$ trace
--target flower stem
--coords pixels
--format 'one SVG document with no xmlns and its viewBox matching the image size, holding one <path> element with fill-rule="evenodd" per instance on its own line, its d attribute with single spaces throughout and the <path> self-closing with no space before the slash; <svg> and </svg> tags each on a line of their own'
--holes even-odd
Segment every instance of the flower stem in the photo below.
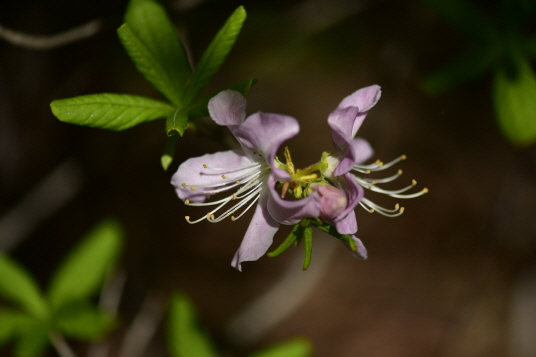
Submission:
<svg viewBox="0 0 536 357">
<path fill-rule="evenodd" d="M 52 344 L 60 357 L 76 357 L 76 355 L 61 334 L 51 332 L 49 336 L 50 340 L 51 340 Z"/>
</svg>

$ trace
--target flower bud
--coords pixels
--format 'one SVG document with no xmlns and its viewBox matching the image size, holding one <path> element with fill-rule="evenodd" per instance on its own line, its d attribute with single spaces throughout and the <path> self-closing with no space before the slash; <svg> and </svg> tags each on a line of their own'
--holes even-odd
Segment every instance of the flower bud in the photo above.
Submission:
<svg viewBox="0 0 536 357">
<path fill-rule="evenodd" d="M 326 185 L 320 184 L 316 184 L 312 187 L 318 194 L 320 198 L 321 205 L 320 212 L 320 218 L 330 220 L 337 218 L 340 213 L 347 207 L 347 200 L 346 196 L 342 191 L 337 188 L 333 186 Z"/>
</svg>

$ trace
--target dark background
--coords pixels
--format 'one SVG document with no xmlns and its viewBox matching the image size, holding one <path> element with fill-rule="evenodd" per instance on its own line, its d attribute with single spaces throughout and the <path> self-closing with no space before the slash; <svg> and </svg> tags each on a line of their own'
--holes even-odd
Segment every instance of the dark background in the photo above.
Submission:
<svg viewBox="0 0 536 357">
<path fill-rule="evenodd" d="M 162 119 L 118 133 L 60 123 L 50 112 L 49 103 L 54 99 L 101 92 L 131 93 L 161 98 L 136 70 L 125 53 L 115 32 L 122 22 L 126 1 L 22 1 L 0 4 L 0 25 L 29 34 L 51 35 L 100 17 L 104 27 L 91 38 L 50 50 L 31 50 L 0 41 L 0 220 L 14 211 L 29 193 L 58 168 L 66 168 L 60 186 L 49 191 L 40 205 L 26 210 L 16 228 L 25 232 L 8 248 L 11 255 L 37 276 L 43 288 L 60 260 L 92 226 L 105 217 L 114 216 L 123 224 L 127 237 L 122 263 L 127 279 L 120 311 L 123 324 L 111 339 L 119 344 L 122 332 L 135 315 L 148 293 L 164 296 L 179 289 L 191 295 L 203 321 L 225 356 L 242 355 L 268 344 L 299 335 L 309 337 L 315 345 L 315 356 L 420 357 L 530 356 L 535 347 L 522 337 L 534 334 L 536 219 L 536 148 L 516 148 L 507 143 L 495 125 L 490 90 L 492 74 L 433 97 L 422 89 L 421 80 L 467 48 L 470 43 L 423 3 L 416 1 L 233 1 L 163 2 L 195 60 L 237 5 L 244 5 L 249 15 L 236 45 L 212 84 L 212 89 L 253 77 L 260 79 L 248 96 L 248 114 L 259 110 L 293 115 L 301 124 L 300 135 L 288 143 L 298 168 L 316 162 L 323 151 L 332 149 L 327 117 L 343 97 L 366 85 L 382 85 L 382 99 L 369 114 L 358 135 L 367 139 L 384 162 L 406 153 L 409 159 L 397 166 L 405 170 L 396 187 L 404 186 L 413 178 L 431 190 L 426 196 L 400 203 L 407 209 L 400 218 L 388 218 L 357 208 L 359 235 L 369 250 L 369 260 L 357 260 L 335 239 L 316 234 L 312 268 L 306 272 L 291 264 L 302 259 L 302 248 L 291 249 L 279 257 L 246 264 L 241 274 L 229 265 L 247 227 L 248 216 L 236 222 L 186 224 L 184 215 L 203 215 L 202 209 L 185 208 L 169 183 L 171 175 L 185 158 L 225 149 L 219 144 L 188 132 L 178 141 L 176 158 L 167 173 L 160 168 L 160 156 L 167 140 Z M 254 329 L 296 299 L 297 304 L 250 343 L 228 335 L 228 323 L 290 273 L 294 282 L 253 323 Z M 165 355 L 161 333 L 145 355 Z M 48 208 L 70 184 L 73 194 L 56 208 Z M 494 1 L 476 3 L 492 17 L 498 13 Z M 371 194 L 374 201 L 391 207 L 396 201 Z M 10 230 L 0 231 L 0 241 L 9 241 Z M 276 243 L 284 239 L 287 227 L 276 234 Z M 73 345 L 82 352 L 84 344 Z M 311 280 L 309 289 L 301 283 Z"/>
</svg>

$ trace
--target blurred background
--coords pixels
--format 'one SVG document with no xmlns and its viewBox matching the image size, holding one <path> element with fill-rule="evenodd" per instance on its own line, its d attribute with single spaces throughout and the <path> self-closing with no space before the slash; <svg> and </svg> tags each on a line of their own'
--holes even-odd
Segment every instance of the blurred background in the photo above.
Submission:
<svg viewBox="0 0 536 357">
<path fill-rule="evenodd" d="M 0 48 L 0 247 L 30 270 L 45 285 L 57 264 L 90 228 L 104 217 L 115 216 L 124 226 L 127 238 L 122 263 L 126 279 L 120 310 L 122 324 L 110 337 L 119 344 L 122 334 L 149 295 L 164 297 L 179 289 L 193 297 L 202 321 L 225 356 L 241 356 L 267 344 L 299 335 L 312 339 L 316 356 L 419 357 L 536 356 L 536 308 L 536 147 L 511 145 L 496 125 L 492 92 L 493 70 L 432 95 L 422 81 L 473 46 L 471 38 L 451 25 L 427 2 L 404 0 L 363 0 L 251 1 L 183 0 L 163 2 L 195 61 L 236 6 L 243 5 L 249 14 L 241 34 L 210 90 L 253 77 L 260 79 L 248 96 L 248 114 L 259 110 L 293 115 L 301 124 L 301 134 L 288 143 L 298 168 L 317 162 L 322 152 L 333 149 L 326 117 L 343 98 L 359 88 L 374 84 L 382 85 L 382 99 L 371 111 L 357 135 L 370 141 L 378 160 L 388 161 L 406 153 L 409 159 L 396 166 L 405 172 L 393 187 L 401 187 L 416 179 L 420 187 L 429 187 L 429 194 L 400 204 L 407 209 L 400 218 L 388 218 L 357 208 L 358 234 L 370 252 L 368 261 L 356 260 L 341 243 L 316 231 L 312 265 L 307 272 L 301 272 L 302 248 L 291 248 L 281 256 L 244 264 L 242 274 L 229 265 L 248 225 L 249 215 L 235 222 L 186 224 L 184 215 L 204 215 L 204 210 L 185 207 L 168 182 L 180 163 L 188 158 L 225 149 L 214 141 L 188 132 L 178 141 L 175 160 L 166 173 L 159 164 L 167 140 L 162 119 L 118 133 L 60 123 L 52 114 L 48 105 L 54 99 L 112 91 L 162 98 L 136 70 L 114 32 L 121 24 L 127 1 L 23 0 L 0 4 L 0 25 L 26 34 L 48 36 L 99 19 L 100 28 L 88 38 L 50 49 L 31 49 L 1 40 Z M 532 1 L 511 1 L 521 12 L 520 31 L 528 36 L 536 32 Z M 504 8 L 499 1 L 472 1 L 485 15 L 500 26 Z M 146 356 L 166 356 L 161 333 L 148 348 Z M 372 194 L 367 197 L 388 207 L 397 201 Z M 289 233 L 287 226 L 276 235 L 276 245 Z M 84 351 L 83 343 L 74 348 Z"/>
</svg>

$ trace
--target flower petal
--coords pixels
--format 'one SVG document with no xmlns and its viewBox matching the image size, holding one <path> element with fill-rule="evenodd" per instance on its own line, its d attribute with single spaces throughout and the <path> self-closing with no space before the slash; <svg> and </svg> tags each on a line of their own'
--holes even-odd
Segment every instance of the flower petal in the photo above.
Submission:
<svg viewBox="0 0 536 357">
<path fill-rule="evenodd" d="M 351 235 L 351 237 L 354 241 L 356 243 L 357 249 L 356 251 L 353 251 L 348 244 L 349 243 L 343 242 L 352 253 L 355 256 L 362 259 L 367 259 L 368 255 L 367 249 L 366 248 L 360 239 L 355 236 L 356 235 Z"/>
<path fill-rule="evenodd" d="M 270 195 L 268 199 L 268 210 L 272 217 L 281 224 L 292 225 L 299 223 L 304 218 L 313 217 L 311 218 L 316 218 L 320 216 L 321 202 L 319 195 L 315 192 L 305 197 L 298 200 L 286 200 L 281 198 L 279 194 L 275 189 L 275 179 L 272 175 L 268 180 L 268 186 L 270 191 Z"/>
<path fill-rule="evenodd" d="M 343 218 L 337 221 L 336 221 L 332 224 L 336 229 L 338 233 L 347 235 L 354 234 L 357 232 L 357 222 L 356 218 L 355 211 L 351 211 Z"/>
<path fill-rule="evenodd" d="M 221 175 L 229 172 L 210 170 L 209 168 L 231 168 L 246 165 L 251 163 L 248 157 L 241 152 L 236 150 L 230 150 L 208 154 L 198 157 L 188 159 L 180 165 L 177 171 L 172 177 L 171 182 L 175 189 L 177 194 L 181 200 L 188 199 L 193 202 L 202 202 L 213 193 L 207 194 L 201 190 L 191 189 L 191 186 L 203 185 L 206 186 L 213 186 L 224 182 Z M 232 171 L 232 175 L 238 175 L 246 171 L 246 169 L 238 169 Z M 208 168 L 203 168 L 206 164 Z M 186 187 L 182 186 L 185 182 Z"/>
<path fill-rule="evenodd" d="M 344 98 L 338 106 L 338 108 L 358 107 L 360 112 L 365 112 L 371 109 L 379 100 L 381 96 L 381 87 L 377 85 L 372 85 L 367 87 L 362 88 L 356 91 L 350 95 Z"/>
<path fill-rule="evenodd" d="M 334 143 L 338 150 L 346 150 L 356 133 L 358 128 L 365 116 L 363 115 L 359 116 L 359 108 L 355 107 L 348 107 L 346 108 L 338 108 L 331 113 L 328 118 L 328 123 L 332 130 L 332 138 Z M 355 132 L 352 128 L 356 127 Z"/>
<path fill-rule="evenodd" d="M 249 116 L 234 133 L 235 137 L 241 142 L 243 146 L 251 150 L 250 154 L 253 161 L 255 156 L 260 154 L 274 169 L 274 159 L 277 151 L 283 142 L 295 136 L 299 131 L 299 125 L 296 119 L 289 116 L 277 114 L 258 112 Z"/>
<path fill-rule="evenodd" d="M 370 158 L 373 154 L 373 150 L 369 143 L 365 140 L 360 138 L 354 138 L 345 149 L 339 154 L 342 158 L 339 164 L 335 169 L 333 173 L 334 177 L 340 176 L 347 173 L 352 169 L 354 165 L 361 164 Z"/>
<path fill-rule="evenodd" d="M 240 271 L 241 271 L 241 263 L 245 261 L 253 261 L 257 260 L 264 255 L 269 248 L 273 241 L 273 237 L 279 228 L 279 223 L 274 220 L 268 212 L 267 205 L 268 194 L 266 191 L 260 198 L 251 221 L 240 246 L 233 258 L 231 265 Z"/>
<path fill-rule="evenodd" d="M 246 115 L 246 99 L 240 92 L 233 90 L 224 90 L 209 100 L 208 107 L 209 113 L 211 117 L 218 125 L 225 126 L 231 126 L 231 131 L 235 125 L 236 126 L 244 122 Z"/>
</svg>

